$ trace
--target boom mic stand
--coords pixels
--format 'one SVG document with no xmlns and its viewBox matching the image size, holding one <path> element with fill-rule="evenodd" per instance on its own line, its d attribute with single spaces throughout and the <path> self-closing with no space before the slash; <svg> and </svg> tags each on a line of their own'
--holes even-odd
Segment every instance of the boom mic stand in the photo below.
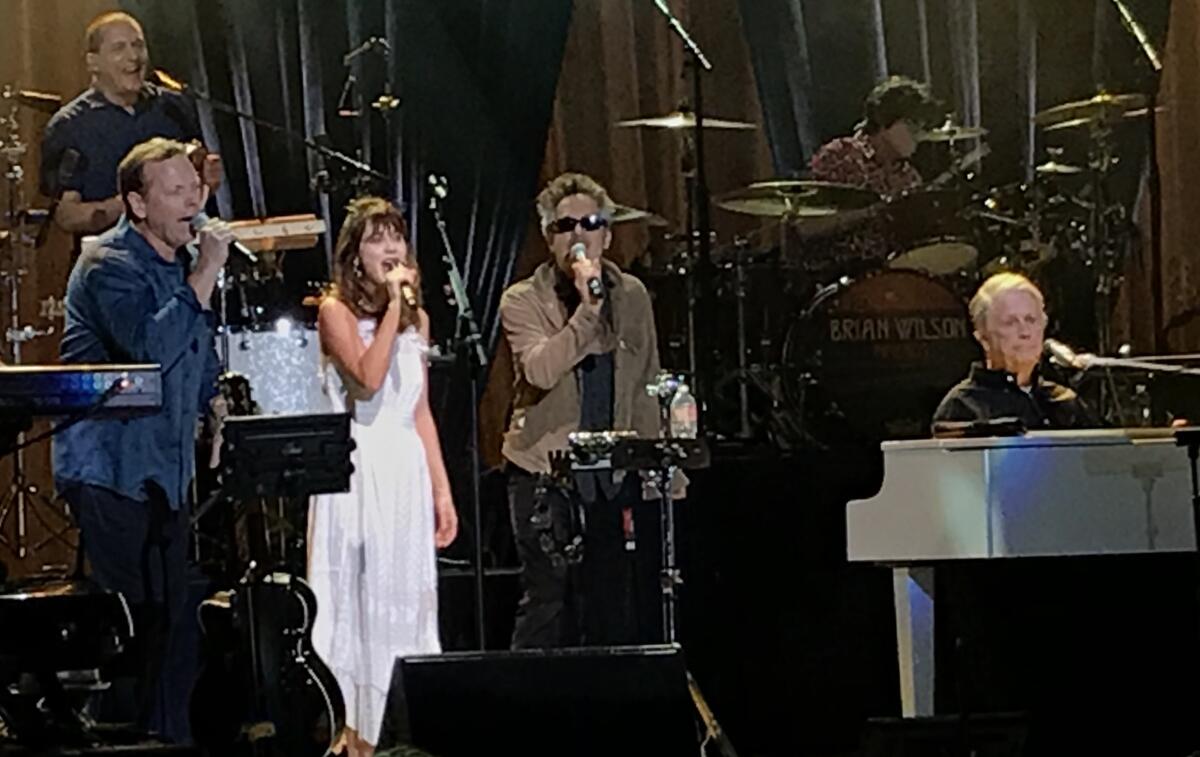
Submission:
<svg viewBox="0 0 1200 757">
<path fill-rule="evenodd" d="M 449 282 L 450 294 L 457 309 L 456 325 L 453 344 L 456 357 L 467 360 L 469 376 L 468 451 L 471 467 L 471 506 L 474 522 L 472 532 L 473 574 L 476 630 L 479 650 L 486 647 L 485 627 L 481 501 L 478 410 L 480 379 L 486 374 L 488 360 L 471 304 L 447 231 L 441 205 L 449 195 L 448 182 L 444 176 L 430 174 L 428 178 L 430 189 L 429 207 L 433 214 L 443 249 L 442 257 Z"/>
<path fill-rule="evenodd" d="M 207 93 L 185 84 L 160 69 L 156 69 L 152 76 L 160 86 L 183 95 L 206 103 L 214 109 L 253 123 L 299 144 L 340 166 L 361 176 L 386 182 L 391 178 L 376 170 L 368 164 L 353 158 L 327 145 L 257 116 L 239 110 L 234 106 L 214 98 Z"/>
<path fill-rule="evenodd" d="M 702 50 L 671 10 L 665 0 L 654 0 L 655 5 L 665 18 L 672 31 L 680 37 L 688 58 L 687 66 L 691 72 L 693 114 L 695 118 L 694 135 L 694 179 L 687 194 L 689 216 L 688 251 L 690 259 L 696 261 L 696 310 L 699 314 L 695 338 L 701 349 L 694 349 L 699 358 L 695 365 L 696 376 L 691 379 L 701 402 L 713 392 L 713 376 L 710 370 L 713 354 L 713 285 L 715 276 L 711 259 L 711 238 L 710 205 L 705 156 L 703 73 L 714 69 Z M 699 418 L 703 428 L 703 412 Z"/>
</svg>

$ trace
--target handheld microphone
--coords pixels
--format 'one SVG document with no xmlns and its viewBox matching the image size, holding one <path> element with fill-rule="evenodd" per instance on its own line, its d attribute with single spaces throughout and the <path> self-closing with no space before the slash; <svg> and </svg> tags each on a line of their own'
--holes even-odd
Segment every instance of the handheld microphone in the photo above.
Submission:
<svg viewBox="0 0 1200 757">
<path fill-rule="evenodd" d="M 258 259 L 256 254 L 240 242 L 235 239 L 230 242 L 230 247 L 235 250 L 247 259 L 252 264 L 258 264 Z M 211 219 L 206 212 L 200 211 L 190 220 L 190 226 L 193 231 L 198 233 L 204 225 L 208 223 Z"/>
<path fill-rule="evenodd" d="M 603 299 L 604 295 L 604 288 L 598 276 L 593 276 L 588 279 L 587 283 L 588 289 L 592 296 L 598 299 Z M 582 261 L 587 259 L 586 248 L 585 244 L 581 242 L 577 242 L 570 248 L 570 252 L 576 261 Z"/>
<path fill-rule="evenodd" d="M 417 300 L 415 291 L 408 282 L 402 282 L 400 286 L 401 295 L 406 304 L 411 308 L 415 309 L 417 306 Z M 383 265 L 385 272 L 389 273 L 396 268 L 396 262 L 390 261 L 384 261 Z"/>
<path fill-rule="evenodd" d="M 1044 342 L 1044 350 L 1051 358 L 1055 362 L 1063 366 L 1077 370 L 1084 370 L 1087 366 L 1084 360 L 1071 348 L 1065 344 L 1057 340 L 1048 337 Z"/>
</svg>

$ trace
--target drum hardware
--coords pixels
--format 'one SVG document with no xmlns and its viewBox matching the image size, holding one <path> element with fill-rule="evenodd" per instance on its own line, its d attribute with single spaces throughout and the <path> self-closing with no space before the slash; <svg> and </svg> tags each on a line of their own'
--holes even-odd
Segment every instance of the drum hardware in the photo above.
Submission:
<svg viewBox="0 0 1200 757">
<path fill-rule="evenodd" d="M 7 290 L 8 322 L 4 335 L 10 364 L 19 365 L 22 361 L 22 344 L 55 333 L 53 325 L 41 328 L 21 322 L 20 296 L 36 237 L 29 227 L 35 213 L 27 207 L 23 188 L 25 173 L 22 164 L 28 152 L 27 144 L 22 140 L 18 115 L 20 108 L 29 106 L 42 111 L 49 101 L 31 95 L 41 95 L 6 85 L 0 92 L 0 99 L 11 104 L 7 115 L 0 117 L 0 159 L 3 163 L 7 198 L 5 217 L 10 228 L 0 241 L 0 276 Z M 55 539 L 71 549 L 77 546 L 65 537 L 73 529 L 68 514 L 25 478 L 24 453 L 20 447 L 24 442 L 24 433 L 17 436 L 18 449 L 12 454 L 13 467 L 11 484 L 0 505 L 0 529 L 11 513 L 16 519 L 15 538 L 11 540 L 0 532 L 0 543 L 9 547 L 19 559 L 40 551 Z M 50 534 L 41 541 L 31 545 L 28 540 L 28 520 L 30 516 L 37 518 Z"/>
<path fill-rule="evenodd" d="M 1108 352 L 1112 337 L 1111 310 L 1122 276 L 1121 265 L 1124 258 L 1123 247 L 1132 233 L 1124 208 L 1109 199 L 1107 189 L 1108 179 L 1119 160 L 1113 136 L 1115 126 L 1123 121 L 1129 112 L 1147 108 L 1148 98 L 1139 93 L 1117 94 L 1102 92 L 1089 99 L 1061 104 L 1035 114 L 1034 122 L 1046 130 L 1084 126 L 1088 128 L 1089 144 L 1086 194 L 1091 207 L 1088 215 L 1084 264 L 1092 268 L 1096 277 L 1094 315 L 1097 331 L 1097 345 L 1100 352 Z"/>
<path fill-rule="evenodd" d="M 957 143 L 951 143 L 951 149 L 953 153 L 950 167 L 932 181 L 925 183 L 925 187 L 931 189 L 941 188 L 952 181 L 960 185 L 965 181 L 969 181 L 975 176 L 965 172 L 991 153 L 991 147 L 986 143 L 982 143 L 966 153 L 959 155 L 955 148 Z"/>
<path fill-rule="evenodd" d="M 971 200 L 963 191 L 954 190 L 916 188 L 902 193 L 888 201 L 888 209 L 892 222 L 889 230 L 898 250 L 889 256 L 888 268 L 924 271 L 934 275 L 947 275 L 972 268 L 976 263 L 979 254 L 974 229 L 966 212 Z"/>
</svg>

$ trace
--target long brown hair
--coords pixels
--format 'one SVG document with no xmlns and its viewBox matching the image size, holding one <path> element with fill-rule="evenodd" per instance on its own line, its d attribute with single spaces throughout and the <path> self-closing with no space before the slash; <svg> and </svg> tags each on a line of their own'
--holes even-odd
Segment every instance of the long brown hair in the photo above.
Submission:
<svg viewBox="0 0 1200 757">
<path fill-rule="evenodd" d="M 389 297 L 386 286 L 376 284 L 366 274 L 362 266 L 360 248 L 364 237 L 369 230 L 387 229 L 397 234 L 408 243 L 408 228 L 404 216 L 391 202 L 379 197 L 369 196 L 354 200 L 350 205 L 335 247 L 332 283 L 324 296 L 340 299 L 359 318 L 382 318 L 388 305 Z M 419 268 L 414 249 L 409 245 L 405 265 L 418 271 L 418 278 L 414 290 L 418 309 L 422 303 Z M 400 308 L 400 330 L 417 324 L 418 314 L 403 301 Z"/>
</svg>

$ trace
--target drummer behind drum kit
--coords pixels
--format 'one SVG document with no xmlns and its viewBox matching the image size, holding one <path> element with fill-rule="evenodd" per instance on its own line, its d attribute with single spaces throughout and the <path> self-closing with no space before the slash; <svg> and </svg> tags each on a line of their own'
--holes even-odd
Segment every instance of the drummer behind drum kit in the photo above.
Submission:
<svg viewBox="0 0 1200 757">
<path fill-rule="evenodd" d="M 888 198 L 859 187 L 808 180 L 766 180 L 714 197 L 719 209 L 769 220 L 753 241 L 742 239 L 714 250 L 720 313 L 724 313 L 711 355 L 719 364 L 714 389 L 706 399 L 710 429 L 728 437 L 767 438 L 783 447 L 828 442 L 831 435 L 888 438 L 925 436 L 938 401 L 980 355 L 965 304 L 983 278 L 1003 270 L 1023 273 L 1045 285 L 1049 261 L 1060 256 L 1096 281 L 1095 316 L 1100 351 L 1110 350 L 1107 321 L 1130 231 L 1123 208 L 1109 201 L 1106 186 L 1116 161 L 1113 128 L 1145 114 L 1145 96 L 1103 94 L 1040 111 L 1032 120 L 1045 132 L 1086 129 L 1090 144 L 1087 168 L 1060 162 L 1062 150 L 1048 147 L 1049 160 L 1037 166 L 1033 182 L 980 188 L 970 169 L 987 154 L 986 129 L 947 123 L 920 134 L 920 141 L 945 146 L 944 172 L 921 186 Z M 678 295 L 674 281 L 697 276 L 696 261 L 680 250 L 663 267 L 648 271 L 667 368 L 696 370 L 694 297 Z M 833 224 L 840 235 L 868 217 L 883 223 L 889 246 L 886 257 L 867 259 L 832 240 L 815 239 L 806 230 Z M 621 126 L 695 129 L 695 119 L 679 113 L 620 122 Z M 753 124 L 705 118 L 706 129 L 754 129 Z"/>
</svg>

